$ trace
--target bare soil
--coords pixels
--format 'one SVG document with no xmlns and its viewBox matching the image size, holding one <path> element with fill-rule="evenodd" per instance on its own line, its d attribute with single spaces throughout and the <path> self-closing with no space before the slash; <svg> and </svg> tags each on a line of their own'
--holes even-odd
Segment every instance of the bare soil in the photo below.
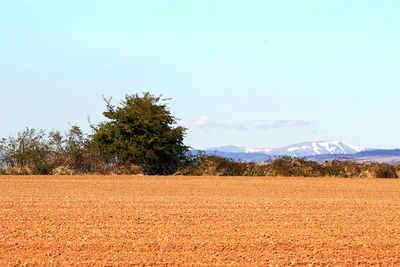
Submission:
<svg viewBox="0 0 400 267">
<path fill-rule="evenodd" d="M 99 176 L 0 176 L 0 265 L 181 265 L 285 265 L 350 265 L 361 264 L 400 265 L 400 180 L 390 179 L 301 178 L 265 177 L 201 177 Z"/>
</svg>

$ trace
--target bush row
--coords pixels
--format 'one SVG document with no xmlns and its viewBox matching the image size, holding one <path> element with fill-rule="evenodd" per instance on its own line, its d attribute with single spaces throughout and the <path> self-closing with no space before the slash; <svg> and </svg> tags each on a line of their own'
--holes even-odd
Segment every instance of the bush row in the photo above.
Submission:
<svg viewBox="0 0 400 267">
<path fill-rule="evenodd" d="M 245 162 L 235 162 L 232 160 L 213 155 L 209 156 L 200 155 L 187 166 L 179 170 L 176 175 L 188 175 L 237 176 L 292 176 L 315 177 L 359 177 L 392 178 L 397 178 L 400 171 L 400 165 L 396 166 L 383 163 L 359 163 L 336 160 L 320 164 L 320 163 L 299 158 L 283 157 L 279 157 L 272 161 L 258 164 Z"/>
<path fill-rule="evenodd" d="M 92 140 L 89 136 L 83 133 L 80 128 L 76 126 L 72 126 L 69 131 L 63 134 L 58 131 L 52 131 L 48 133 L 42 130 L 38 130 L 26 128 L 24 131 L 18 133 L 16 137 L 4 138 L 0 140 L 0 174 L 24 175 L 37 174 L 48 175 L 52 174 L 57 175 L 90 174 L 132 174 L 143 173 L 142 167 L 128 163 L 123 163 L 115 159 L 111 160 L 102 156 L 97 145 Z"/>
<path fill-rule="evenodd" d="M 47 133 L 42 130 L 37 130 L 28 128 L 21 132 L 15 137 L 3 138 L 0 142 L 0 174 L 39 174 L 52 175 L 97 174 L 150 174 L 144 167 L 127 161 L 121 161 L 116 158 L 103 157 L 99 149 L 89 136 L 84 134 L 78 126 L 72 126 L 69 131 L 63 134 L 57 131 Z M 258 164 L 246 162 L 236 162 L 230 159 L 213 155 L 209 156 L 200 153 L 196 155 L 187 154 L 185 159 L 181 162 L 175 175 L 214 176 L 296 176 L 319 177 L 365 177 L 388 178 L 397 178 L 400 171 L 400 165 L 395 166 L 383 163 L 357 163 L 337 160 L 323 163 L 319 163 L 299 158 L 279 157 L 272 161 Z"/>
</svg>

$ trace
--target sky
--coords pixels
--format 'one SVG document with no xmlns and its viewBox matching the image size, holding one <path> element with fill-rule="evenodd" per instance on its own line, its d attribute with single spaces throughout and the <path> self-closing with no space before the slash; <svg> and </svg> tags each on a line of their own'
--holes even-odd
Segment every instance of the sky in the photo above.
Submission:
<svg viewBox="0 0 400 267">
<path fill-rule="evenodd" d="M 400 119 L 398 110 L 400 97 L 400 2 L 329 1 L 309 2 L 292 1 L 288 2 L 206 2 L 76 2 L 0 2 L 0 110 L 1 118 L 0 137 L 13 136 L 26 127 L 66 131 L 71 123 L 90 133 L 88 118 L 95 124 L 104 120 L 105 103 L 102 96 L 112 99 L 112 103 L 118 105 L 125 95 L 144 92 L 171 98 L 168 103 L 171 112 L 187 130 L 185 144 L 197 149 L 225 145 L 236 145 L 250 147 L 277 147 L 305 141 L 340 140 L 355 145 L 370 148 L 400 148 Z"/>
</svg>

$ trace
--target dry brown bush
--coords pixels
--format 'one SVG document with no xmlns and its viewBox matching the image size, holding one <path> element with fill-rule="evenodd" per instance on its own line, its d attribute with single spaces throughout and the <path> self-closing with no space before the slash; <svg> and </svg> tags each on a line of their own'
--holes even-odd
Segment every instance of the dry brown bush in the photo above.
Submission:
<svg viewBox="0 0 400 267">
<path fill-rule="evenodd" d="M 76 170 L 75 172 L 74 170 L 64 166 L 60 166 L 52 170 L 52 174 L 55 175 L 72 175 L 76 174 Z"/>
<path fill-rule="evenodd" d="M 384 163 L 370 163 L 368 164 L 362 164 L 363 167 L 359 177 L 364 177 L 383 178 L 398 178 L 395 166 Z"/>
<path fill-rule="evenodd" d="M 129 175 L 144 174 L 144 170 L 143 167 L 133 164 L 118 164 L 114 165 L 110 172 L 110 174 L 123 175 Z"/>
<path fill-rule="evenodd" d="M 211 156 L 202 156 L 197 159 L 191 166 L 188 166 L 176 172 L 175 175 L 189 175 L 204 176 L 208 175 L 213 176 L 243 176 L 246 170 L 248 163 L 238 162 L 234 162 L 233 160 L 213 155 Z"/>
<path fill-rule="evenodd" d="M 343 161 L 336 161 L 326 162 L 322 164 L 313 161 L 309 161 L 299 158 L 283 157 L 277 158 L 273 161 L 258 164 L 254 163 L 236 162 L 228 159 L 216 156 L 202 156 L 192 165 L 177 172 L 176 175 L 187 175 L 234 176 L 291 176 L 324 177 L 363 177 L 386 178 L 397 178 L 400 171 L 400 166 L 395 166 L 383 163 L 359 163 Z"/>
</svg>

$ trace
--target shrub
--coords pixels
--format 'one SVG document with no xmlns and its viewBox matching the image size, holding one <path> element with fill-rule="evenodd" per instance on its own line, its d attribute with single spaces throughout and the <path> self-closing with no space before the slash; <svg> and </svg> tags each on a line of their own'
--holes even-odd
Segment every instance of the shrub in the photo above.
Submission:
<svg viewBox="0 0 400 267">
<path fill-rule="evenodd" d="M 117 162 L 117 163 L 113 165 L 110 171 L 111 174 L 122 175 L 143 174 L 144 172 L 143 168 L 141 166 L 133 164 L 127 163 L 129 164 L 125 164 L 121 162 Z"/>
<path fill-rule="evenodd" d="M 175 127 L 176 121 L 161 98 L 153 96 L 148 93 L 144 93 L 142 97 L 137 94 L 131 95 L 127 95 L 118 107 L 114 106 L 106 100 L 107 106 L 107 110 L 102 114 L 107 118 L 107 122 L 103 122 L 96 126 L 91 125 L 94 132 L 92 136 L 94 144 L 105 161 L 112 163 L 117 160 L 126 164 L 132 164 L 141 166 L 146 173 L 153 174 L 172 174 L 176 171 L 185 157 L 185 154 L 188 148 L 183 143 L 183 139 L 186 129 L 179 126 Z"/>
<path fill-rule="evenodd" d="M 396 167 L 385 163 L 372 163 L 368 164 L 363 164 L 363 166 L 362 170 L 360 174 L 360 177 L 364 177 L 383 178 L 398 178 L 396 171 Z"/>
<path fill-rule="evenodd" d="M 233 160 L 214 155 L 208 156 L 202 156 L 200 155 L 192 162 L 190 166 L 187 166 L 176 173 L 178 175 L 194 175 L 199 176 L 203 175 L 216 176 L 241 176 L 245 174 L 246 168 L 247 163 L 238 162 L 234 162 Z"/>
<path fill-rule="evenodd" d="M 55 175 L 73 175 L 77 173 L 73 170 L 63 166 L 60 166 L 52 170 L 52 174 Z"/>
<path fill-rule="evenodd" d="M 323 166 L 323 176 L 340 177 L 359 177 L 361 170 L 361 165 L 353 162 L 348 162 L 342 161 L 334 160 L 332 161 L 323 163 L 322 168 Z"/>
<path fill-rule="evenodd" d="M 277 157 L 274 161 L 267 162 L 260 164 L 247 164 L 247 169 L 245 173 L 246 175 L 257 176 L 305 176 L 314 177 L 323 175 L 323 169 L 321 165 L 316 162 L 311 161 L 307 161 L 301 158 L 293 158 L 286 156 L 282 157 Z"/>
<path fill-rule="evenodd" d="M 61 166 L 65 168 L 73 170 L 77 172 L 82 173 L 90 171 L 90 167 L 89 169 L 85 158 L 90 150 L 88 150 L 89 142 L 90 142 L 88 138 L 81 130 L 78 126 L 72 126 L 63 136 L 59 131 L 53 131 L 49 133 L 49 145 L 51 152 L 51 164 L 53 168 L 57 168 Z"/>
<path fill-rule="evenodd" d="M 7 169 L 9 173 L 16 174 L 51 174 L 51 169 L 48 162 L 50 150 L 45 138 L 45 134 L 43 130 L 38 130 L 26 128 L 24 131 L 18 133 L 16 137 L 10 137 L 7 139 L 3 138 L 0 143 L 1 165 L 5 169 Z"/>
</svg>

